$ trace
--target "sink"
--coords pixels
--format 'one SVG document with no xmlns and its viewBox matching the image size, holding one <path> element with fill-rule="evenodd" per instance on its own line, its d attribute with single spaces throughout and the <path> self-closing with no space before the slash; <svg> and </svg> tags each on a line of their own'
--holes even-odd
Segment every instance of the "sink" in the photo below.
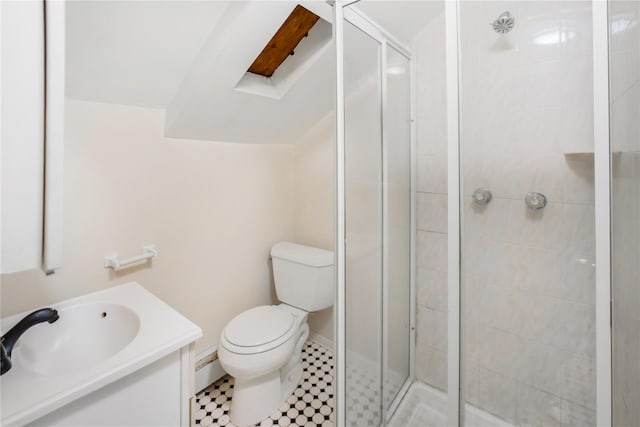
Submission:
<svg viewBox="0 0 640 427">
<path fill-rule="evenodd" d="M 58 311 L 59 319 L 52 324 L 46 323 L 37 324 L 25 331 L 15 344 L 12 354 L 13 367 L 0 379 L 0 426 L 43 425 L 78 426 L 99 425 L 130 425 L 137 422 L 141 425 L 188 425 L 188 400 L 193 391 L 188 374 L 193 371 L 194 342 L 203 335 L 201 329 L 137 283 L 131 282 L 56 303 L 49 306 Z M 0 319 L 0 331 L 8 331 L 31 312 L 27 311 Z M 148 395 L 163 401 L 162 408 L 148 404 Z M 133 420 L 129 411 L 116 411 L 125 404 L 137 409 Z M 157 384 L 166 384 L 168 380 L 174 387 L 157 389 Z M 180 395 L 179 411 L 172 402 Z M 169 412 L 175 415 L 175 419 L 168 421 Z"/>
<path fill-rule="evenodd" d="M 116 354 L 127 346 L 137 336 L 140 326 L 140 319 L 134 311 L 122 305 L 109 303 L 87 303 L 58 309 L 59 320 L 52 324 L 39 324 L 26 331 L 19 340 L 12 356 L 14 362 L 37 374 L 49 376 L 73 373 L 92 367 Z"/>
</svg>

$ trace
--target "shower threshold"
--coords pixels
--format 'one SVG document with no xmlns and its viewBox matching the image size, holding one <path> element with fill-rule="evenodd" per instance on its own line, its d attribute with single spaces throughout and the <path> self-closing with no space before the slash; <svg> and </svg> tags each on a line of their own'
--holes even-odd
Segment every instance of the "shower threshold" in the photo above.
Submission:
<svg viewBox="0 0 640 427">
<path fill-rule="evenodd" d="M 397 410 L 387 425 L 390 427 L 441 427 L 447 425 L 447 394 L 421 382 L 415 382 L 411 386 L 399 406 Z M 513 427 L 513 425 L 470 404 L 466 404 L 465 423 L 466 426 L 499 427 Z"/>
</svg>

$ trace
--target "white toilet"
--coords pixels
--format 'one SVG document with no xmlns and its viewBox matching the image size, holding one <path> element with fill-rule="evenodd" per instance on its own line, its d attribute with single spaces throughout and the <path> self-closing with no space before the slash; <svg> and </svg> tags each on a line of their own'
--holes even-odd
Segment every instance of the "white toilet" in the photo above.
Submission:
<svg viewBox="0 0 640 427">
<path fill-rule="evenodd" d="M 228 323 L 222 331 L 218 353 L 221 366 L 236 379 L 230 410 L 231 422 L 238 426 L 247 426 L 257 423 L 266 418 L 279 408 L 296 388 L 302 376 L 301 350 L 309 334 L 307 313 L 331 307 L 333 303 L 333 252 L 287 242 L 280 242 L 272 247 L 271 253 L 276 294 L 282 304 L 275 306 L 259 306 L 240 313 Z"/>
</svg>

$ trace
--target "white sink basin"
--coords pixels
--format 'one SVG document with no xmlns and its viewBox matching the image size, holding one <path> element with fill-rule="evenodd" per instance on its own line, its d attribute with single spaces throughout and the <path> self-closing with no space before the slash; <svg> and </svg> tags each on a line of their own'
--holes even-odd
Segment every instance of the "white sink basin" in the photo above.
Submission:
<svg viewBox="0 0 640 427">
<path fill-rule="evenodd" d="M 18 341 L 12 352 L 13 367 L 0 379 L 0 426 L 25 425 L 39 419 L 41 424 L 49 425 L 44 417 L 128 376 L 179 350 L 184 372 L 191 372 L 190 363 L 187 358 L 193 357 L 192 343 L 203 335 L 201 329 L 137 283 L 132 282 L 50 305 L 59 312 L 59 320 L 52 324 L 45 323 L 36 325 L 25 332 Z M 0 319 L 0 332 L 5 333 L 27 315 L 29 311 Z M 179 390 L 187 386 L 185 381 L 177 386 Z"/>
<path fill-rule="evenodd" d="M 59 319 L 52 324 L 44 323 L 32 327 L 23 334 L 12 354 L 12 360 L 35 373 L 48 376 L 72 373 L 92 367 L 116 354 L 127 346 L 137 336 L 140 326 L 140 319 L 134 311 L 124 306 L 110 303 L 88 303 L 58 309 Z"/>
</svg>

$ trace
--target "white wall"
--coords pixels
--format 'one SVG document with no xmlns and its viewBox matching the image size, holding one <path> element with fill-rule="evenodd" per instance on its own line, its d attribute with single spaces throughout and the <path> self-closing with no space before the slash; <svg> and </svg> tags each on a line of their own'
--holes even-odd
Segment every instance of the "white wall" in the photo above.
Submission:
<svg viewBox="0 0 640 427">
<path fill-rule="evenodd" d="M 58 301 L 130 281 L 137 281 L 204 329 L 204 336 L 196 345 L 199 351 L 217 343 L 222 328 L 236 314 L 253 306 L 271 303 L 273 295 L 269 250 L 274 242 L 293 238 L 294 147 L 287 145 L 259 146 L 163 138 L 164 111 L 159 110 L 72 100 L 66 102 L 64 254 L 63 267 L 50 277 L 37 270 L 1 276 L 2 316 L 51 304 Z M 139 254 L 142 244 L 156 243 L 159 254 L 150 264 L 116 273 L 103 268 L 103 257 L 116 252 L 125 257 Z"/>
<path fill-rule="evenodd" d="M 334 134 L 335 136 L 333 112 L 315 125 L 295 146 L 295 157 L 294 166 L 295 170 L 294 217 L 294 241 L 300 243 L 334 251 L 334 172 Z M 311 331 L 331 341 L 334 335 L 333 324 L 333 309 L 329 308 L 320 312 L 310 313 L 309 320 Z"/>
</svg>

